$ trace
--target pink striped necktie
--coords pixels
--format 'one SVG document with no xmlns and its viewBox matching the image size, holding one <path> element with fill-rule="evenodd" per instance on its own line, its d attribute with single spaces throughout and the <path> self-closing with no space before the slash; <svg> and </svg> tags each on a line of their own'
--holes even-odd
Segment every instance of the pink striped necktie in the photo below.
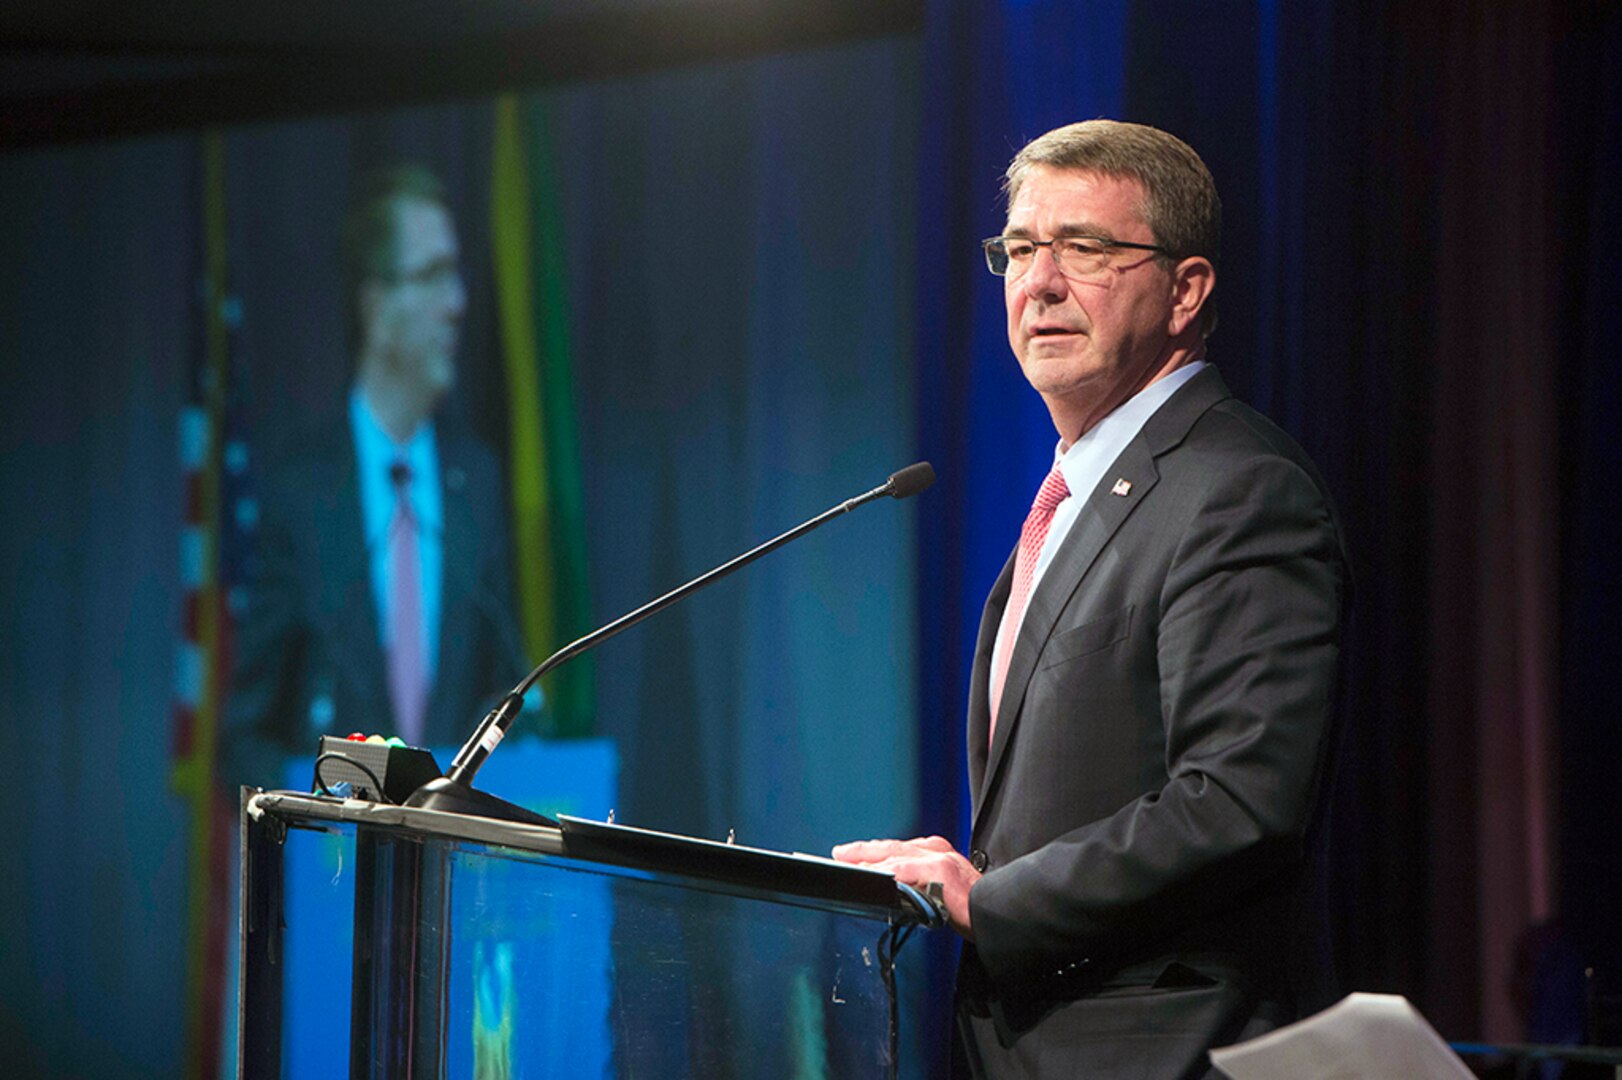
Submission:
<svg viewBox="0 0 1622 1080">
<path fill-rule="evenodd" d="M 410 499 L 411 469 L 401 461 L 389 469 L 396 496 L 395 509 L 388 528 L 389 592 L 390 603 L 387 660 L 389 688 L 394 708 L 397 733 L 410 745 L 421 745 L 428 692 L 422 604 L 422 571 L 419 548 L 418 524 Z"/>
<path fill-rule="evenodd" d="M 1002 644 L 1000 656 L 992 675 L 990 693 L 990 728 L 988 742 L 994 737 L 999 705 L 1016 639 L 1029 598 L 1038 560 L 1057 507 L 1070 494 L 1060 468 L 1056 464 L 1041 484 L 1022 529 L 1017 552 L 1010 595 L 1004 611 L 999 634 Z"/>
</svg>

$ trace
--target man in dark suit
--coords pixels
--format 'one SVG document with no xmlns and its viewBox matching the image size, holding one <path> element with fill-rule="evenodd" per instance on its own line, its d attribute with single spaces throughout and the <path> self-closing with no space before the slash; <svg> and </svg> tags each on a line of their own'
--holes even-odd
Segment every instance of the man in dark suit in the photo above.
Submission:
<svg viewBox="0 0 1622 1080">
<path fill-rule="evenodd" d="M 323 434 L 263 481 L 255 573 L 241 624 L 225 732 L 224 775 L 228 782 L 279 785 L 281 762 L 289 752 L 311 753 L 319 734 L 397 733 L 416 745 L 457 745 L 475 726 L 487 703 L 519 679 L 527 666 L 510 606 L 513 591 L 499 468 L 488 448 L 435 417 L 436 408 L 455 381 L 455 357 L 466 300 L 455 227 L 438 179 L 422 168 L 408 166 L 368 175 L 345 223 L 343 251 L 355 372 L 346 426 Z"/>
<path fill-rule="evenodd" d="M 1029 382 L 1043 396 L 1059 434 L 1055 465 L 985 606 L 971 683 L 967 742 L 974 821 L 967 857 L 940 837 L 841 845 L 836 857 L 891 870 L 905 883 L 941 882 L 949 921 L 965 938 L 956 1005 L 968 1061 L 978 1077 L 1205 1077 L 1210 1047 L 1249 1038 L 1325 1004 L 1330 978 L 1322 906 L 1321 826 L 1347 574 L 1341 531 L 1320 476 L 1297 446 L 1266 419 L 1234 399 L 1205 357 L 1218 257 L 1220 206 L 1211 176 L 1193 150 L 1163 131 L 1093 120 L 1049 132 L 1020 151 L 1006 174 L 1010 208 L 1004 234 L 984 242 L 990 268 L 1004 279 L 1010 345 Z"/>
</svg>

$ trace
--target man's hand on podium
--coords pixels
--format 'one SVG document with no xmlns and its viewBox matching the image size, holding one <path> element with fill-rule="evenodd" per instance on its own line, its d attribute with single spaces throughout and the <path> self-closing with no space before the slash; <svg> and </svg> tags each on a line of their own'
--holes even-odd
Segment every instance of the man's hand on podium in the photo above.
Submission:
<svg viewBox="0 0 1622 1080">
<path fill-rule="evenodd" d="M 940 883 L 948 919 L 951 926 L 967 940 L 973 940 L 969 902 L 969 893 L 982 875 L 940 835 L 906 840 L 874 840 L 845 843 L 832 848 L 832 857 L 836 860 L 891 873 L 898 881 L 922 890 L 931 883 Z"/>
</svg>

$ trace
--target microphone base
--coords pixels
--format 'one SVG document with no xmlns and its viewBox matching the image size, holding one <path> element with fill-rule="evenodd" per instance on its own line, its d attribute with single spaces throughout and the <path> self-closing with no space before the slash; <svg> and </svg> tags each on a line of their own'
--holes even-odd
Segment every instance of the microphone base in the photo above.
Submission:
<svg viewBox="0 0 1622 1080">
<path fill-rule="evenodd" d="M 408 807 L 555 828 L 559 827 L 555 820 L 446 777 L 438 777 L 417 788 L 402 805 Z"/>
</svg>

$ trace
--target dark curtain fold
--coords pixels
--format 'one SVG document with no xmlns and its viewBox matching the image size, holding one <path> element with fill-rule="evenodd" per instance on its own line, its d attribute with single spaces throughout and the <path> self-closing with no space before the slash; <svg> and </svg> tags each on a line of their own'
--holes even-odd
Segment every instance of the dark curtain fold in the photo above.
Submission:
<svg viewBox="0 0 1622 1080">
<path fill-rule="evenodd" d="M 1622 289 L 1622 6 L 1578 5 L 1554 25 L 1555 155 L 1562 167 L 1556 196 L 1555 247 L 1559 268 L 1559 364 L 1552 374 L 1559 384 L 1561 569 L 1560 729 L 1558 911 L 1570 936 L 1592 960 L 1599 988 L 1612 995 L 1622 992 L 1622 865 L 1616 851 L 1622 832 L 1622 801 L 1616 797 L 1616 765 L 1622 758 L 1622 731 L 1617 704 L 1622 698 L 1622 621 L 1615 608 L 1622 597 L 1622 422 L 1622 362 L 1618 358 L 1617 311 Z M 1618 1019 L 1612 1015 L 1609 1031 L 1616 1037 Z"/>
<path fill-rule="evenodd" d="M 1537 5 L 1461 4 L 1445 13 L 1436 56 L 1442 80 L 1437 157 L 1436 327 L 1431 342 L 1436 373 L 1433 414 L 1431 586 L 1430 813 L 1435 839 L 1430 881 L 1428 986 L 1431 1017 L 1444 1031 L 1510 1039 L 1524 1036 L 1510 998 L 1514 942 L 1526 928 L 1553 916 L 1557 523 L 1556 337 L 1554 332 L 1553 165 L 1551 16 Z"/>
</svg>

